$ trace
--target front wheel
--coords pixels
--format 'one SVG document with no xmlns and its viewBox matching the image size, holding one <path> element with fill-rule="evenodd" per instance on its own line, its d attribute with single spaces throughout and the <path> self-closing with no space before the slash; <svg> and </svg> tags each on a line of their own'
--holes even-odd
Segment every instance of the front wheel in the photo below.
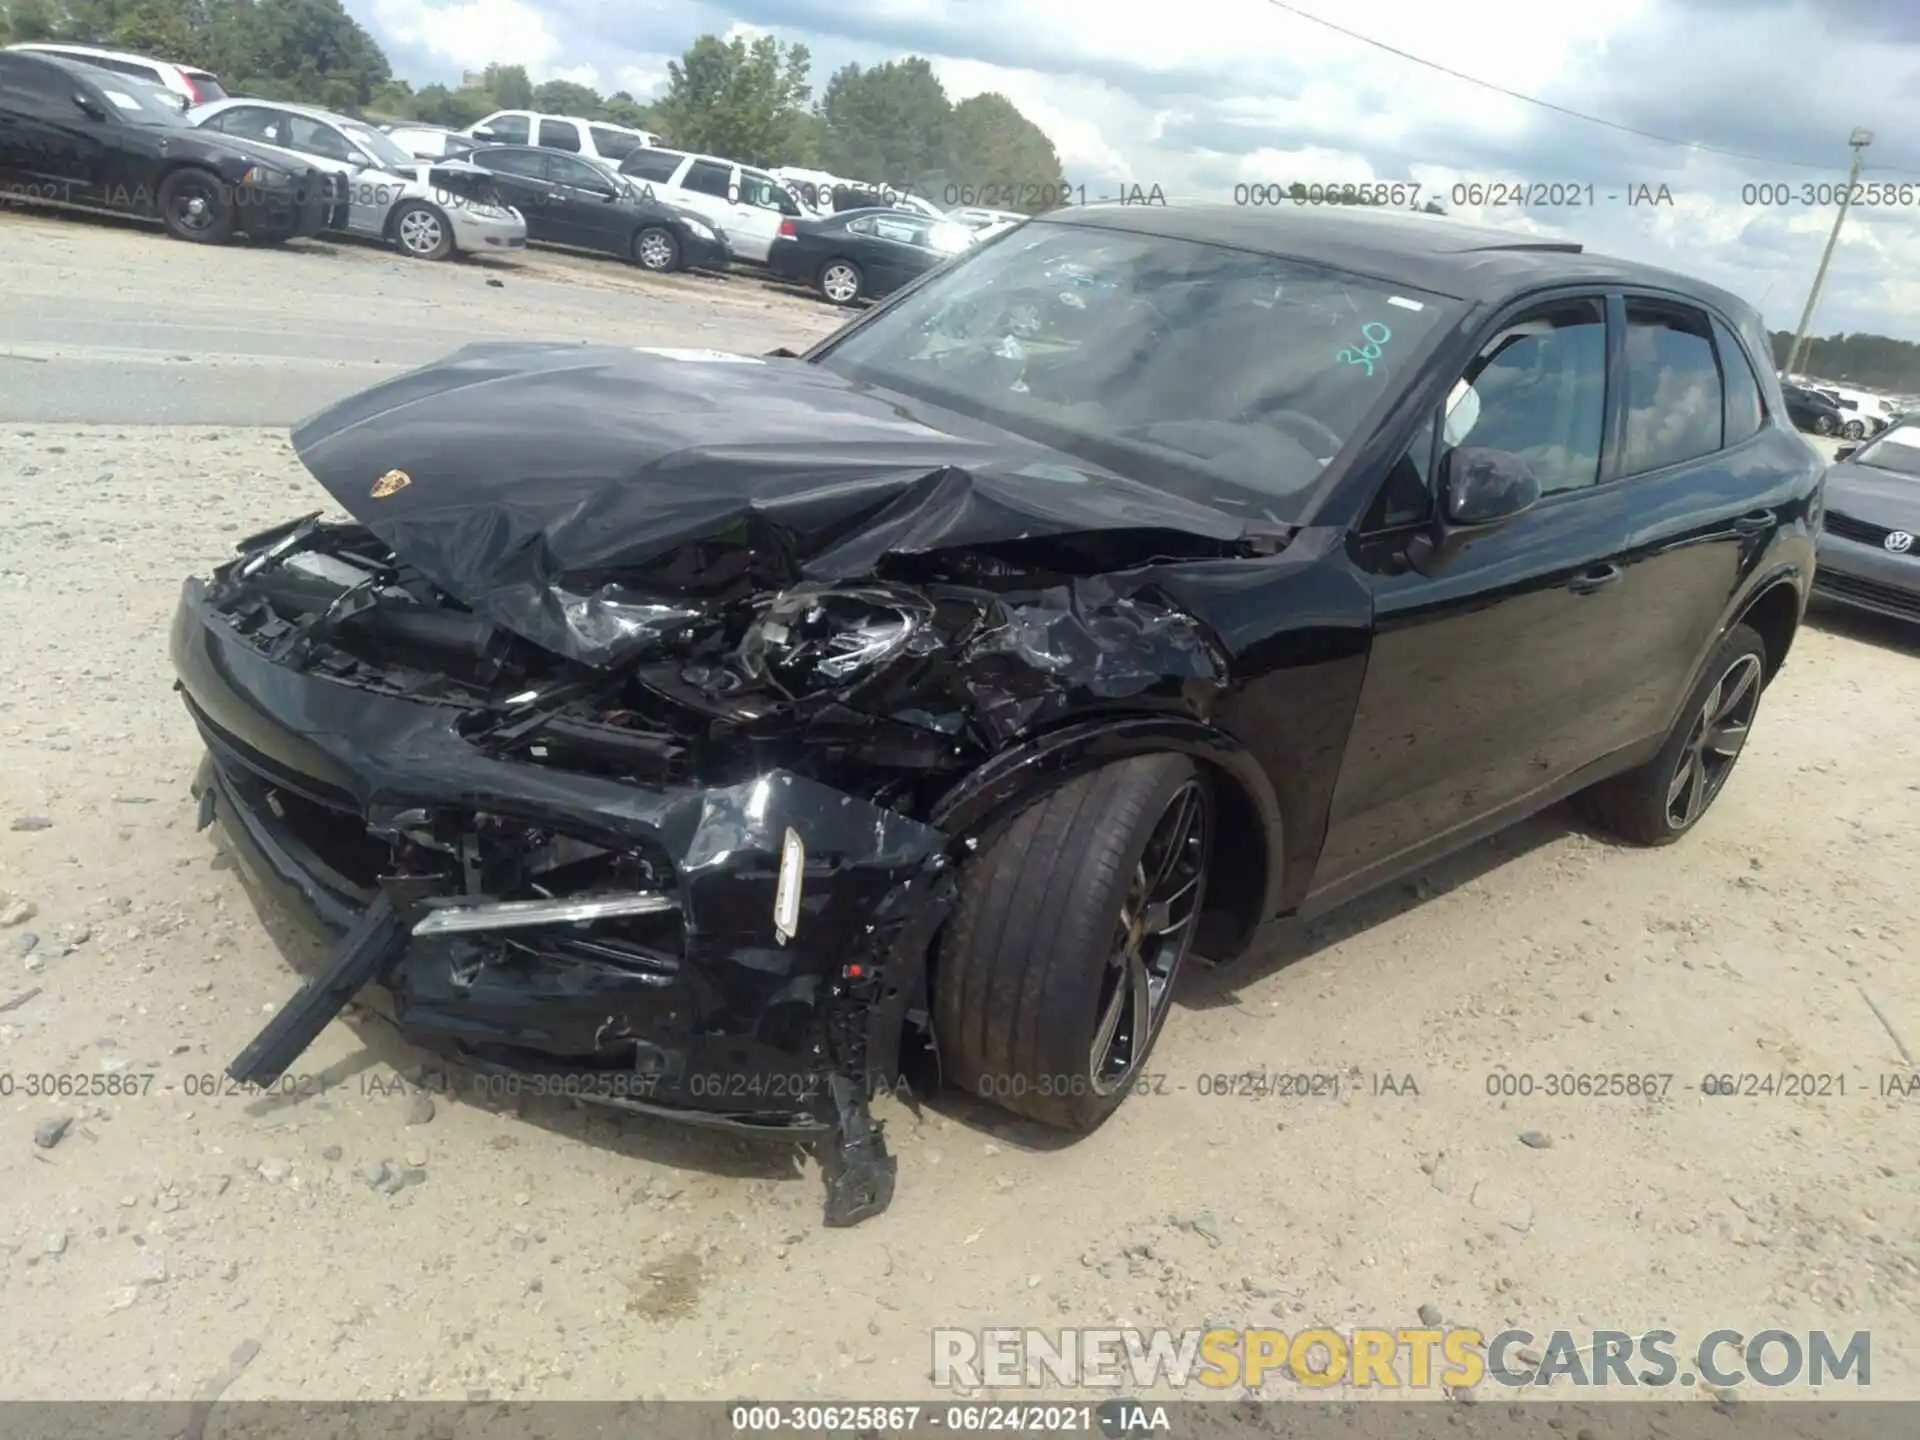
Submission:
<svg viewBox="0 0 1920 1440">
<path fill-rule="evenodd" d="M 1747 741 L 1766 682 L 1765 644 L 1755 630 L 1740 624 L 1728 633 L 1694 690 L 1660 751 L 1645 765 L 1597 784 L 1576 797 L 1576 806 L 1596 824 L 1628 840 L 1651 846 L 1673 843 L 1691 830 L 1720 793 Z"/>
<path fill-rule="evenodd" d="M 437 208 L 425 202 L 414 200 L 401 203 L 390 221 L 392 234 L 402 252 L 413 258 L 428 261 L 442 261 L 452 253 L 454 244 L 451 224 Z"/>
<path fill-rule="evenodd" d="M 1845 438 L 1857 441 L 1864 437 L 1865 431 L 1863 423 L 1857 420 L 1848 420 L 1842 428 L 1842 433 Z"/>
<path fill-rule="evenodd" d="M 632 258 L 642 269 L 657 273 L 666 273 L 678 269 L 680 262 L 680 248 L 674 235 L 662 227 L 648 227 L 637 233 L 631 247 Z"/>
<path fill-rule="evenodd" d="M 940 945 L 934 987 L 934 1029 L 943 1069 L 954 1082 L 1010 1111 L 1058 1128 L 1086 1132 L 1101 1124 L 1142 1081 L 1142 1069 L 1170 1009 L 1177 978 L 1197 927 L 1211 856 L 1213 813 L 1211 789 L 1192 759 L 1160 753 L 1117 762 L 1068 783 L 1021 812 L 961 873 L 961 897 Z"/>
<path fill-rule="evenodd" d="M 216 175 L 204 170 L 188 167 L 172 171 L 161 184 L 157 198 L 160 217 L 169 235 L 192 243 L 217 244 L 230 240 L 237 224 L 231 188 Z"/>
<path fill-rule="evenodd" d="M 829 302 L 841 306 L 851 305 L 857 300 L 863 287 L 863 276 L 858 266 L 848 260 L 831 260 L 822 268 L 819 281 L 821 291 Z"/>
</svg>

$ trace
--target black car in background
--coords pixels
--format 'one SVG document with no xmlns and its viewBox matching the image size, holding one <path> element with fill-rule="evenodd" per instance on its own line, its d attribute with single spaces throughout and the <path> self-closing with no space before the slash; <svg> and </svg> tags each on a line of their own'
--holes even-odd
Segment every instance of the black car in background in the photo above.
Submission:
<svg viewBox="0 0 1920 1440">
<path fill-rule="evenodd" d="M 1824 436 L 1830 436 L 1839 432 L 1845 417 L 1837 404 L 1829 397 L 1819 392 L 1782 381 L 1781 388 L 1789 417 L 1798 429 Z"/>
<path fill-rule="evenodd" d="M 497 146 L 477 148 L 461 158 L 492 173 L 501 195 L 524 217 L 529 240 L 613 254 L 657 273 L 691 269 L 726 271 L 731 259 L 725 232 L 703 217 L 658 199 L 650 187 L 621 175 L 612 166 L 555 150 L 529 146 Z"/>
<path fill-rule="evenodd" d="M 840 212 L 826 217 L 783 220 L 768 255 L 768 269 L 772 275 L 816 289 L 830 302 L 841 306 L 885 296 L 948 260 L 967 244 L 963 227 L 949 225 L 897 209 L 875 208 Z M 936 245 L 936 238 L 948 238 L 948 244 Z"/>
<path fill-rule="evenodd" d="M 248 540 L 209 578 L 186 581 L 172 629 L 173 666 L 209 753 L 197 788 L 250 874 L 328 941 L 332 957 L 228 1069 L 241 1084 L 273 1084 L 351 996 L 462 1062 L 539 1076 L 563 1093 L 815 1145 L 837 1225 L 885 1208 L 895 1175 L 868 1101 L 920 1069 L 1043 1123 L 1085 1133 L 1135 1093 L 1191 952 L 1231 960 L 1276 916 L 1320 914 L 1567 797 L 1627 840 L 1658 847 L 1688 835 L 1724 788 L 1803 618 L 1824 462 L 1788 424 L 1758 313 L 1717 287 L 1532 236 L 1382 210 L 1108 205 L 1055 210 L 985 244 L 794 357 L 576 344 L 481 343 L 337 403 L 294 429 L 293 448 L 348 523 L 299 518 Z M 1411 955 L 1403 983 L 1431 983 L 1430 957 Z"/>
<path fill-rule="evenodd" d="M 173 92 L 133 77 L 35 52 L 0 51 L 0 199 L 105 210 L 160 220 L 175 239 L 221 244 L 238 231 L 261 243 L 320 234 L 334 199 L 335 178 L 319 170 L 290 163 L 287 155 L 191 126 Z"/>
<path fill-rule="evenodd" d="M 1820 598 L 1894 618 L 1920 622 L 1920 423 L 1904 417 L 1864 445 L 1842 446 L 1827 476 L 1823 525 L 1819 540 L 1814 589 Z"/>
</svg>

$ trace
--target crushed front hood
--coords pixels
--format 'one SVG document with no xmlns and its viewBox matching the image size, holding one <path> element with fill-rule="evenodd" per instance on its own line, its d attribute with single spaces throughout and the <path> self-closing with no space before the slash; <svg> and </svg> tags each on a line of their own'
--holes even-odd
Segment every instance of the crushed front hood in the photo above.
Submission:
<svg viewBox="0 0 1920 1440">
<path fill-rule="evenodd" d="M 1016 436 L 850 383 L 812 364 L 711 352 L 515 343 L 475 345 L 332 406 L 293 429 L 296 452 L 333 498 L 407 562 L 484 618 L 571 658 L 604 665 L 613 655 L 581 646 L 576 629 L 559 621 L 556 594 L 610 585 L 694 598 L 871 575 L 884 558 L 1039 538 L 1129 530 L 1176 533 L 1219 545 L 1249 537 L 1242 518 L 1114 474 Z"/>
</svg>

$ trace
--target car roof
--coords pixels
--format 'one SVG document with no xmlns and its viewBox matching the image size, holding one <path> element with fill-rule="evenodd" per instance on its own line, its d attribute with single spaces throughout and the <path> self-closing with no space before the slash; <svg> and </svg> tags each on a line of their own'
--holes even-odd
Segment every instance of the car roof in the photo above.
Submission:
<svg viewBox="0 0 1920 1440">
<path fill-rule="evenodd" d="M 1497 304 L 1555 283 L 1639 286 L 1677 291 L 1741 320 L 1757 320 L 1757 311 L 1732 293 L 1681 273 L 1586 251 L 1582 244 L 1467 223 L 1446 216 L 1365 206 L 1307 206 L 1272 209 L 1219 204 L 1107 203 L 1058 209 L 1031 217 L 1032 224 L 1076 224 L 1227 246 L 1375 277 L 1471 302 Z"/>
<path fill-rule="evenodd" d="M 209 112 L 250 106 L 265 107 L 335 125 L 345 124 L 366 130 L 378 130 L 376 125 L 345 114 L 299 103 L 256 97 L 230 97 L 194 107 L 196 111 Z"/>
<path fill-rule="evenodd" d="M 12 50 L 40 53 L 44 55 L 82 55 L 176 68 L 201 73 L 196 67 L 182 65 L 135 52 L 126 52 L 85 45 L 50 42 L 24 42 L 6 47 Z"/>
</svg>

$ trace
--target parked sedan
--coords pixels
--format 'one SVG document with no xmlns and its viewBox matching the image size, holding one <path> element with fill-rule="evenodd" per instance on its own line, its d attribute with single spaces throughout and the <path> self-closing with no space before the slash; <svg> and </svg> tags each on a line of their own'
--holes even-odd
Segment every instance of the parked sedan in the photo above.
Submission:
<svg viewBox="0 0 1920 1440">
<path fill-rule="evenodd" d="M 530 240 L 613 254 L 658 273 L 693 268 L 726 272 L 731 262 L 727 234 L 706 218 L 655 199 L 649 188 L 622 175 L 610 165 L 538 147 L 485 147 L 469 153 L 467 161 L 491 172 L 501 192 L 525 218 Z"/>
<path fill-rule="evenodd" d="M 772 275 L 817 289 L 829 302 L 841 306 L 888 295 L 972 245 L 974 234 L 958 224 L 930 220 L 906 211 L 889 208 L 840 212 L 828 217 L 783 220 L 768 256 L 768 268 Z"/>
<path fill-rule="evenodd" d="M 25 51 L 0 51 L 0 199 L 111 211 L 158 219 L 175 239 L 221 244 L 240 231 L 256 241 L 271 242 L 321 233 L 334 200 L 333 178 L 290 154 L 191 127 L 171 90 L 55 56 Z"/>
<path fill-rule="evenodd" d="M 1816 595 L 1844 605 L 1910 621 L 1920 621 L 1920 517 L 1920 424 L 1908 419 L 1863 445 L 1842 447 L 1827 478 L 1824 518 L 1814 585 Z"/>
<path fill-rule="evenodd" d="M 1091 1131 L 1141 1087 L 1190 953 L 1231 960 L 1276 916 L 1319 914 L 1567 797 L 1628 841 L 1663 846 L 1694 830 L 1727 784 L 1804 613 L 1823 463 L 1786 421 L 1759 314 L 1720 288 L 1529 235 L 1385 210 L 1112 205 L 1056 210 L 961 258 L 795 357 L 565 343 L 478 344 L 333 405 L 293 430 L 294 451 L 349 523 L 298 518 L 242 543 L 227 565 L 185 584 L 171 633 L 179 689 L 206 745 L 200 816 L 222 825 L 240 862 L 332 948 L 324 966 L 228 1067 L 239 1084 L 273 1084 L 350 998 L 442 1052 L 580 1096 L 817 1146 L 832 1225 L 884 1210 L 896 1171 L 868 1102 L 918 1070 L 1067 1132 Z M 1062 267 L 1110 280 L 1115 295 L 1091 311 L 1056 303 Z M 1722 843 L 1791 817 L 1725 816 Z M 1433 956 L 1409 953 L 1403 983 L 1434 983 Z"/>
<path fill-rule="evenodd" d="M 1831 436 L 1838 432 L 1845 418 L 1838 406 L 1824 395 L 1783 381 L 1782 392 L 1789 416 L 1797 428 L 1824 436 Z"/>
<path fill-rule="evenodd" d="M 311 107 L 249 99 L 229 99 L 194 108 L 187 118 L 198 127 L 268 146 L 341 176 L 346 200 L 330 217 L 329 230 L 390 242 L 412 258 L 439 262 L 456 253 L 499 254 L 524 250 L 527 234 L 526 222 L 499 197 L 485 173 L 454 159 L 433 164 L 420 161 L 380 131 L 349 117 Z"/>
</svg>

